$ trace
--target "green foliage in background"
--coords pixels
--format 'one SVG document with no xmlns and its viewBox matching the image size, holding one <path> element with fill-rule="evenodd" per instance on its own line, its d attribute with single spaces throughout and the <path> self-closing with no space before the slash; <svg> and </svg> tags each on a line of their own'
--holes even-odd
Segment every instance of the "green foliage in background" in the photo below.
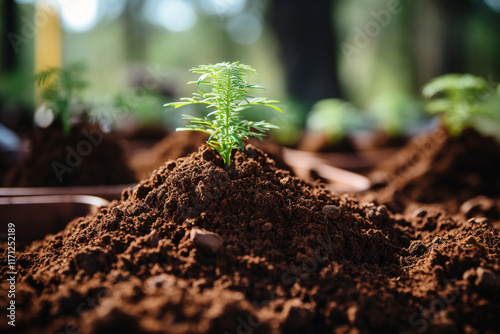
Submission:
<svg viewBox="0 0 500 334">
<path fill-rule="evenodd" d="M 379 94 L 374 98 L 368 108 L 369 113 L 377 127 L 384 131 L 388 135 L 391 137 L 398 137 L 405 136 L 423 117 L 423 109 L 421 103 L 411 95 L 399 92 L 389 92 Z"/>
<path fill-rule="evenodd" d="M 177 129 L 177 131 L 191 130 L 204 132 L 211 135 L 206 143 L 220 153 L 226 165 L 230 164 L 232 149 L 237 148 L 244 150 L 242 139 L 247 139 L 252 136 L 261 139 L 267 130 L 278 127 L 264 121 L 254 122 L 240 119 L 239 113 L 243 110 L 256 105 L 269 107 L 281 112 L 283 111 L 275 104 L 280 102 L 262 97 L 253 97 L 247 92 L 251 89 L 264 89 L 260 85 L 249 83 L 242 78 L 246 74 L 256 74 L 255 70 L 249 66 L 236 62 L 232 63 L 224 62 L 213 65 L 201 65 L 190 70 L 194 73 L 201 74 L 197 81 L 188 82 L 188 84 L 207 85 L 211 87 L 210 92 L 203 92 L 199 90 L 193 94 L 191 98 L 183 98 L 178 102 L 167 103 L 163 106 L 171 106 L 177 108 L 193 104 L 207 104 L 207 108 L 213 109 L 206 117 L 197 117 L 189 115 L 182 116 L 191 122 L 186 127 Z"/>
<path fill-rule="evenodd" d="M 490 100 L 495 94 L 494 89 L 482 78 L 469 74 L 448 74 L 433 79 L 423 87 L 422 93 L 428 100 L 426 107 L 427 111 L 433 114 L 440 113 L 442 122 L 452 136 L 456 136 L 460 134 L 465 127 L 475 127 L 476 123 L 475 115 L 492 116 L 494 112 L 491 108 Z"/>
<path fill-rule="evenodd" d="M 300 141 L 302 134 L 308 108 L 304 103 L 296 99 L 288 97 L 281 101 L 286 107 L 286 113 L 287 117 L 276 117 L 271 121 L 280 127 L 273 131 L 273 140 L 276 142 L 286 146 L 294 146 Z"/>
<path fill-rule="evenodd" d="M 39 72 L 35 77 L 36 83 L 41 89 L 41 97 L 44 102 L 45 107 L 52 112 L 53 116 L 61 121 L 64 133 L 69 134 L 71 129 L 71 107 L 82 90 L 87 86 L 87 82 L 82 77 L 86 70 L 86 66 L 82 63 L 76 63 L 65 68 L 52 68 Z"/>
<path fill-rule="evenodd" d="M 339 142 L 361 123 L 361 118 L 359 114 L 352 104 L 340 99 L 325 99 L 319 101 L 313 105 L 306 122 L 306 129 L 310 131 L 322 133 L 326 135 L 329 142 L 333 144 Z"/>
</svg>

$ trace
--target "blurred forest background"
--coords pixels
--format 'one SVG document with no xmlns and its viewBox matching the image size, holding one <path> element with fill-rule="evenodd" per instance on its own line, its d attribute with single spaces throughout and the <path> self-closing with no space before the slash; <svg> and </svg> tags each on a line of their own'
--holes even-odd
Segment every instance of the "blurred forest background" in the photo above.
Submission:
<svg viewBox="0 0 500 334">
<path fill-rule="evenodd" d="M 15 129 L 32 127 L 33 111 L 36 107 L 33 78 L 38 58 L 51 51 L 50 36 L 36 49 L 36 30 L 50 24 L 52 19 L 38 7 L 41 1 L 57 9 L 55 28 L 60 24 L 62 66 L 81 61 L 87 65 L 89 86 L 85 98 L 93 103 L 105 105 L 119 94 L 128 98 L 133 104 L 128 118 L 145 126 L 159 124 L 172 129 L 180 124 L 180 113 L 165 110 L 162 105 L 181 96 L 190 96 L 193 88 L 184 84 L 194 77 L 187 70 L 193 66 L 224 61 L 240 61 L 257 69 L 259 76 L 251 79 L 266 87 L 265 96 L 282 100 L 286 110 L 286 117 L 271 116 L 282 128 L 279 136 L 284 143 L 293 142 L 305 123 L 306 115 L 315 103 L 325 98 L 340 98 L 349 102 L 367 119 L 360 127 L 376 127 L 395 135 L 410 131 L 426 120 L 419 101 L 421 86 L 430 79 L 445 73 L 470 73 L 481 76 L 493 83 L 500 81 L 500 0 L 312 0 L 52 0 L 2 0 L 0 4 L 0 34 L 3 38 L 0 47 L 0 123 Z M 251 117 L 261 118 L 257 110 Z"/>
</svg>

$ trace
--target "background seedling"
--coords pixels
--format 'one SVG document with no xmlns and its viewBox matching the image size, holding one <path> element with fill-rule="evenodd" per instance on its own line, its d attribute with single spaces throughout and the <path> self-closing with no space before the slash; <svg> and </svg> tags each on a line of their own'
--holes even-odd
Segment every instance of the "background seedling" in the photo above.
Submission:
<svg viewBox="0 0 500 334">
<path fill-rule="evenodd" d="M 353 130 L 362 126 L 362 120 L 358 112 L 353 105 L 343 100 L 337 99 L 323 99 L 314 104 L 308 116 L 306 123 L 306 129 L 312 132 L 318 132 L 325 135 L 330 144 L 334 144 L 339 142 L 345 137 L 350 134 Z"/>
<path fill-rule="evenodd" d="M 232 63 L 225 62 L 212 65 L 201 65 L 190 70 L 194 73 L 202 74 L 197 81 L 188 82 L 188 84 L 207 85 L 211 87 L 210 92 L 203 92 L 199 90 L 193 94 L 191 98 L 183 98 L 178 102 L 167 103 L 164 106 L 177 108 L 193 104 L 207 104 L 207 108 L 213 109 L 206 117 L 197 117 L 190 115 L 183 115 L 183 117 L 191 122 L 186 127 L 177 129 L 177 131 L 184 131 L 188 130 L 199 131 L 209 134 L 208 145 L 216 149 L 223 159 L 226 165 L 230 164 L 232 150 L 236 148 L 244 150 L 242 140 L 254 136 L 261 140 L 267 130 L 279 127 L 263 121 L 254 122 L 240 119 L 239 113 L 253 105 L 267 106 L 281 112 L 283 111 L 275 104 L 280 102 L 262 97 L 253 97 L 247 92 L 251 89 L 263 89 L 263 87 L 256 84 L 250 84 L 242 78 L 246 74 L 256 74 L 255 70 L 249 66 L 236 62 Z"/>
<path fill-rule="evenodd" d="M 39 72 L 35 77 L 36 83 L 41 89 L 41 97 L 44 102 L 37 112 L 44 112 L 51 113 L 54 119 L 60 119 L 64 133 L 69 135 L 71 128 L 71 111 L 72 105 L 76 103 L 76 99 L 83 89 L 87 86 L 87 82 L 81 78 L 87 67 L 82 63 L 77 63 L 65 68 L 52 68 Z"/>
<path fill-rule="evenodd" d="M 474 116 L 479 115 L 491 115 L 491 111 L 487 102 L 494 93 L 494 89 L 488 86 L 487 82 L 482 78 L 468 74 L 447 74 L 434 79 L 425 85 L 422 92 L 425 97 L 429 99 L 425 107 L 429 113 L 441 113 L 441 119 L 443 124 L 452 136 L 456 136 L 460 134 L 463 129 L 469 126 L 474 126 Z"/>
</svg>

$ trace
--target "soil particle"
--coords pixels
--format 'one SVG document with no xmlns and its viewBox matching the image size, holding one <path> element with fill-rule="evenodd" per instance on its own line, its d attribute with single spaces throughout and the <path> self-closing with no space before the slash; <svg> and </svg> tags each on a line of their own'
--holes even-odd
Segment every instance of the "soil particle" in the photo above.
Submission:
<svg viewBox="0 0 500 334">
<path fill-rule="evenodd" d="M 329 217 L 334 219 L 338 217 L 339 216 L 341 211 L 339 206 L 333 205 L 325 205 L 322 210 L 323 213 Z"/>
<path fill-rule="evenodd" d="M 412 243 L 410 245 L 408 250 L 411 255 L 418 256 L 422 255 L 427 251 L 427 247 L 420 241 L 416 240 L 418 241 L 412 241 Z"/>
<path fill-rule="evenodd" d="M 193 228 L 190 233 L 190 238 L 193 243 L 195 247 L 210 255 L 216 255 L 221 249 L 223 245 L 223 240 L 218 234 L 214 233 L 201 229 Z"/>
<path fill-rule="evenodd" d="M 477 277 L 475 281 L 475 285 L 480 289 L 487 292 L 495 292 L 500 290 L 500 277 L 495 274 L 491 270 L 485 269 L 482 267 L 478 267 L 476 270 Z"/>
<path fill-rule="evenodd" d="M 268 222 L 264 224 L 263 224 L 261 228 L 263 230 L 261 231 L 267 232 L 271 231 L 273 227 L 272 223 Z"/>
<path fill-rule="evenodd" d="M 369 210 L 367 214 L 368 219 L 375 222 L 380 223 L 381 223 L 389 219 L 389 213 L 386 206 L 384 205 L 379 205 L 381 206 L 374 207 Z"/>
</svg>

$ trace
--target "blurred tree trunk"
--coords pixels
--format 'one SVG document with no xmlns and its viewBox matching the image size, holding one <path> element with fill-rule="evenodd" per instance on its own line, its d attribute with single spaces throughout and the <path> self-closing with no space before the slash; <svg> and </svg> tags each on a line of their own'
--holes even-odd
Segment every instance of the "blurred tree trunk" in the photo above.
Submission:
<svg viewBox="0 0 500 334">
<path fill-rule="evenodd" d="M 127 59 L 132 62 L 141 62 L 145 60 L 146 40 L 146 29 L 145 25 L 138 15 L 142 10 L 144 3 L 142 0 L 128 0 L 126 3 L 126 7 L 124 11 L 125 29 L 126 36 L 125 41 L 126 45 Z"/>
<path fill-rule="evenodd" d="M 466 18 L 473 12 L 473 7 L 470 0 L 438 0 L 437 3 L 440 13 L 444 21 L 445 33 L 442 47 L 443 49 L 443 64 L 442 73 L 460 73 L 465 71 L 465 54 L 464 49 L 466 45 L 464 41 L 467 32 L 466 29 Z"/>
<path fill-rule="evenodd" d="M 415 90 L 419 92 L 422 86 L 433 78 L 448 73 L 462 73 L 467 71 L 466 52 L 467 42 L 467 19 L 474 11 L 474 6 L 471 0 L 424 0 L 412 3 L 412 9 L 414 14 L 411 39 L 413 43 L 413 69 Z"/>
<path fill-rule="evenodd" d="M 16 65 L 16 54 L 11 42 L 7 36 L 10 33 L 17 33 L 17 20 L 16 5 L 14 0 L 5 0 L 0 6 L 2 6 L 0 13 L 1 13 L 1 26 L 0 30 L 4 38 L 1 40 L 3 40 L 1 48 L 1 59 L 0 72 L 6 72 L 10 71 L 14 69 Z"/>
<path fill-rule="evenodd" d="M 332 8 L 333 0 L 318 0 L 311 2 L 300 0 L 271 0 L 271 14 L 272 24 L 276 34 L 285 68 L 288 92 L 291 97 L 309 106 L 319 99 L 340 97 L 342 96 L 338 78 L 337 63 L 336 43 L 333 31 L 332 16 Z"/>
</svg>

